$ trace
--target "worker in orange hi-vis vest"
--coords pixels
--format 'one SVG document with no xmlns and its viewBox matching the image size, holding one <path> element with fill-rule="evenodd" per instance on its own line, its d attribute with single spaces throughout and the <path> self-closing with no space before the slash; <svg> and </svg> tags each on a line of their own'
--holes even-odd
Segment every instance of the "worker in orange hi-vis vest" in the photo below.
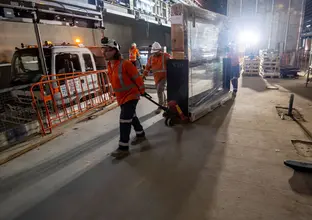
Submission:
<svg viewBox="0 0 312 220">
<path fill-rule="evenodd" d="M 141 59 L 140 58 L 139 49 L 138 51 L 136 43 L 132 43 L 131 46 L 131 48 L 129 50 L 129 61 L 131 61 L 136 68 L 137 65 L 137 60 Z"/>
<path fill-rule="evenodd" d="M 240 76 L 239 56 L 239 55 L 237 51 L 236 47 L 234 43 L 231 43 L 229 47 L 228 59 L 229 57 L 231 60 L 231 80 L 233 88 L 233 98 L 235 98 L 237 93 L 238 87 L 238 79 Z"/>
<path fill-rule="evenodd" d="M 157 93 L 160 105 L 165 105 L 166 100 L 166 96 L 164 91 L 167 79 L 167 62 L 169 58 L 170 60 L 170 55 L 167 53 L 162 52 L 162 48 L 160 44 L 158 42 L 154 42 L 152 45 L 151 52 L 152 54 L 149 58 L 144 72 L 144 76 L 147 76 L 150 71 L 151 71 L 154 77 L 155 85 L 156 85 Z M 157 114 L 161 113 L 162 109 L 158 108 L 155 112 Z"/>
<path fill-rule="evenodd" d="M 139 74 L 137 68 L 135 68 L 131 62 L 127 60 L 123 60 L 121 57 L 119 44 L 114 40 L 110 40 L 106 38 L 105 40 L 102 40 L 104 55 L 105 58 L 108 62 L 108 75 L 114 92 L 118 103 L 121 109 L 120 116 L 120 134 L 119 147 L 110 155 L 117 158 L 121 158 L 129 155 L 129 144 L 131 129 L 132 125 L 136 133 L 136 137 L 131 141 L 131 145 L 136 145 L 146 140 L 145 133 L 141 124 L 136 114 L 136 107 L 141 95 L 145 94 L 145 90 L 143 80 Z"/>
</svg>

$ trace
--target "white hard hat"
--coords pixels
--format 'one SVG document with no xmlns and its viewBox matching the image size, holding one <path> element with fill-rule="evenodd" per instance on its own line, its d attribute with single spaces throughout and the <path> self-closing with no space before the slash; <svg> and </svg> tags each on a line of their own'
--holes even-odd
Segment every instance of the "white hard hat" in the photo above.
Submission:
<svg viewBox="0 0 312 220">
<path fill-rule="evenodd" d="M 160 44 L 157 42 L 155 42 L 152 44 L 151 53 L 155 53 L 161 50 L 162 49 Z"/>
<path fill-rule="evenodd" d="M 132 43 L 131 45 L 132 47 L 136 47 L 137 46 L 136 43 Z"/>
<path fill-rule="evenodd" d="M 120 51 L 120 47 L 118 43 L 113 39 L 109 39 L 105 42 L 102 42 L 102 46 L 105 47 L 110 47 L 115 48 L 119 51 Z"/>
</svg>

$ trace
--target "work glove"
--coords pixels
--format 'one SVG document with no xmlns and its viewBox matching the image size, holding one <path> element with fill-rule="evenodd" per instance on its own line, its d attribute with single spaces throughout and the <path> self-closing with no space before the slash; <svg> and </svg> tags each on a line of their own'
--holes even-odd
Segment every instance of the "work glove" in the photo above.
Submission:
<svg viewBox="0 0 312 220">
<path fill-rule="evenodd" d="M 141 96 L 146 97 L 148 95 L 145 91 L 141 93 Z"/>
</svg>

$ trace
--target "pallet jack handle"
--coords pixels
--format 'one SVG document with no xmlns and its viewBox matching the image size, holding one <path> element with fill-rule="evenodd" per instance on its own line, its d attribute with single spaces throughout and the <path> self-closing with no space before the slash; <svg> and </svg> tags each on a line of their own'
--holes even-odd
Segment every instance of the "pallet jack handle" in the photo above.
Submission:
<svg viewBox="0 0 312 220">
<path fill-rule="evenodd" d="M 150 101 L 154 104 L 156 105 L 160 108 L 165 111 L 168 111 L 168 108 L 164 106 L 160 105 L 160 104 L 153 100 L 152 96 L 145 92 L 145 93 L 141 95 Z"/>
</svg>

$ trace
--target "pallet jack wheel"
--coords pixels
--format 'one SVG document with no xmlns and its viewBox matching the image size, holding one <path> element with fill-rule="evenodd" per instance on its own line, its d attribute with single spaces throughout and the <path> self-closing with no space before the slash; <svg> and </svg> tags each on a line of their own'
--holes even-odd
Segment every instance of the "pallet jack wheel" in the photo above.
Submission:
<svg viewBox="0 0 312 220">
<path fill-rule="evenodd" d="M 169 127 L 170 127 L 174 126 L 173 119 L 169 117 L 165 119 L 165 125 Z"/>
<path fill-rule="evenodd" d="M 169 113 L 165 112 L 161 115 L 165 118 L 168 118 L 168 114 Z"/>
</svg>

